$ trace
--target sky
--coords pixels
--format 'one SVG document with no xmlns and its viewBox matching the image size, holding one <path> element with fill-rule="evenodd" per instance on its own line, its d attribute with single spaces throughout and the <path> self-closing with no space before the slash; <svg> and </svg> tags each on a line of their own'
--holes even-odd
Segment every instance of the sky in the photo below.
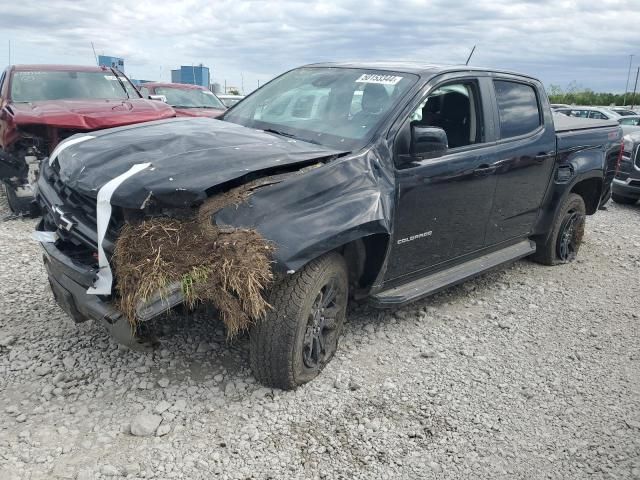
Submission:
<svg viewBox="0 0 640 480">
<path fill-rule="evenodd" d="M 596 91 L 623 92 L 627 83 L 630 55 L 634 55 L 630 91 L 640 62 L 638 31 L 640 24 L 640 0 L 345 0 L 341 2 L 269 0 L 254 1 L 232 0 L 133 1 L 115 0 L 47 0 L 10 2 L 6 0 L 0 4 L 0 64 L 39 63 L 95 64 L 92 41 L 97 53 L 125 57 L 125 71 L 131 78 L 170 81 L 170 69 L 183 65 L 203 64 L 211 69 L 213 81 L 242 88 L 247 93 L 286 70 L 308 63 L 330 61 L 409 60 L 427 63 L 464 64 L 473 44 L 477 46 L 470 65 L 514 70 L 540 78 L 546 86 L 555 84 L 565 88 L 571 81 Z"/>
</svg>

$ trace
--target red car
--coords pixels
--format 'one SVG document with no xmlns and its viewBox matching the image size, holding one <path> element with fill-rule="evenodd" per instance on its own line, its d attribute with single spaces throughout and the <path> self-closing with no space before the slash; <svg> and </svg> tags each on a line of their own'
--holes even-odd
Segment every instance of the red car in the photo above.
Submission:
<svg viewBox="0 0 640 480">
<path fill-rule="evenodd" d="M 35 213 L 32 186 L 37 178 L 41 160 L 49 156 L 61 141 L 77 133 L 175 117 L 177 113 L 165 103 L 144 99 L 126 76 L 115 69 L 89 66 L 35 65 L 15 65 L 7 68 L 0 76 L 0 180 L 4 185 L 9 206 L 14 213 Z"/>
<path fill-rule="evenodd" d="M 188 84 L 147 82 L 140 86 L 140 90 L 147 99 L 150 95 L 157 96 L 163 96 L 167 103 L 173 107 L 178 116 L 203 117 L 218 118 L 226 109 L 225 105 L 212 92 L 201 86 Z"/>
</svg>

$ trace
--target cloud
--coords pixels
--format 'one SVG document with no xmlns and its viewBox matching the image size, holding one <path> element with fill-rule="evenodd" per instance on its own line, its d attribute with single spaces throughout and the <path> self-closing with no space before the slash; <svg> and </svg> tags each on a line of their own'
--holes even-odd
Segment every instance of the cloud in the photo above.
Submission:
<svg viewBox="0 0 640 480">
<path fill-rule="evenodd" d="M 244 79 L 246 89 L 253 89 L 259 80 L 265 81 L 289 68 L 310 62 L 340 60 L 409 60 L 430 63 L 463 63 L 473 45 L 478 45 L 472 64 L 520 70 L 542 78 L 543 82 L 565 84 L 572 80 L 596 89 L 621 90 L 625 85 L 629 54 L 636 53 L 635 31 L 639 17 L 636 0 L 548 0 L 526 1 L 502 0 L 431 0 L 312 2 L 295 1 L 187 0 L 179 2 L 124 1 L 120 0 L 74 1 L 51 0 L 44 2 L 26 0 L 15 4 L 4 3 L 0 8 L 0 61 L 4 44 L 12 40 L 13 61 L 24 63 L 89 63 L 93 62 L 92 41 L 99 53 L 124 56 L 128 73 L 139 78 L 158 78 L 162 67 L 164 79 L 168 79 L 168 70 L 182 64 L 203 63 L 211 67 L 215 79 L 238 85 Z"/>
</svg>

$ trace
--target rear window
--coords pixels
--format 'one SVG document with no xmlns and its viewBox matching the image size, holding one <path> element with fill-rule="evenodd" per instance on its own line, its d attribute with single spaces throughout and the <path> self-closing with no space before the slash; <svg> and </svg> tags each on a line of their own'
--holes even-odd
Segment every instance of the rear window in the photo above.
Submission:
<svg viewBox="0 0 640 480">
<path fill-rule="evenodd" d="M 495 80 L 494 85 L 499 112 L 501 139 L 524 135 L 535 131 L 541 124 L 541 117 L 536 93 L 533 87 L 529 85 L 511 81 Z"/>
</svg>

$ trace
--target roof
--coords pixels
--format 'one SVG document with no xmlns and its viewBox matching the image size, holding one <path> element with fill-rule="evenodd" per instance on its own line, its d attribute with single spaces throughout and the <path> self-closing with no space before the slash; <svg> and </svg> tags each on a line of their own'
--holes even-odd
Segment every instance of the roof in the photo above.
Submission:
<svg viewBox="0 0 640 480">
<path fill-rule="evenodd" d="M 307 67 L 348 68 L 380 70 L 415 74 L 422 76 L 432 76 L 443 73 L 464 71 L 475 72 L 488 72 L 520 76 L 537 80 L 536 78 L 522 73 L 504 70 L 463 65 L 455 65 L 431 64 L 415 62 L 399 61 L 376 61 L 372 62 L 335 62 L 319 63 L 304 65 Z"/>
<path fill-rule="evenodd" d="M 76 65 L 67 65 L 45 64 L 20 64 L 18 65 L 12 65 L 11 68 L 15 71 L 72 71 L 97 72 L 110 71 L 110 68 L 106 67 L 98 66 Z"/>
<path fill-rule="evenodd" d="M 163 87 L 167 88 L 188 89 L 207 90 L 205 87 L 198 85 L 178 83 L 160 82 L 146 82 L 142 84 L 141 83 L 140 88 L 145 87 Z"/>
</svg>

